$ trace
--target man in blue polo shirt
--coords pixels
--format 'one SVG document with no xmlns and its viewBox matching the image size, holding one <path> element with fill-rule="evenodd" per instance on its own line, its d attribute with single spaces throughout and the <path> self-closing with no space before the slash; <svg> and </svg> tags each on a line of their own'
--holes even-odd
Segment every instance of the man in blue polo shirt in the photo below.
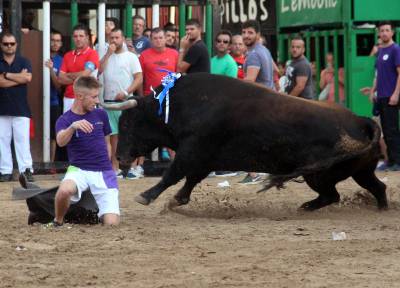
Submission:
<svg viewBox="0 0 400 288">
<path fill-rule="evenodd" d="M 32 69 L 29 60 L 16 54 L 17 44 L 15 36 L 10 33 L 4 33 L 0 39 L 1 46 L 0 65 L 0 153 L 0 182 L 12 181 L 13 163 L 11 149 L 11 140 L 13 137 L 19 172 L 24 174 L 28 181 L 33 181 L 32 172 L 32 159 L 30 149 L 29 131 L 31 114 L 27 99 L 27 84 L 32 80 Z"/>
<path fill-rule="evenodd" d="M 59 53 L 62 46 L 62 36 L 60 32 L 56 31 L 51 31 L 51 38 L 50 43 L 51 55 L 50 53 L 51 58 L 45 62 L 45 66 L 50 69 L 51 84 L 50 91 L 50 138 L 51 142 L 50 149 L 50 158 L 51 162 L 55 161 L 56 144 L 55 137 L 55 124 L 62 112 L 60 100 L 60 91 L 62 86 L 58 80 L 58 75 L 62 64 L 63 58 Z"/>
</svg>

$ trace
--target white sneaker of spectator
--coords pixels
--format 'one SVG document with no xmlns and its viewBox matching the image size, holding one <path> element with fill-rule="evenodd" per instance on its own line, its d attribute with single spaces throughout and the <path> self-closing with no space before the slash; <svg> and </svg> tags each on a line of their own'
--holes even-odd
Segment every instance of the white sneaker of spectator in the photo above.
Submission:
<svg viewBox="0 0 400 288">
<path fill-rule="evenodd" d="M 115 171 L 117 178 L 121 179 L 124 178 L 123 171 L 121 169 L 117 169 L 119 170 Z"/>
<path fill-rule="evenodd" d="M 131 180 L 133 180 L 141 178 L 138 174 L 138 172 L 136 168 L 136 167 L 134 168 L 130 168 L 126 176 L 126 179 Z"/>
<path fill-rule="evenodd" d="M 144 176 L 144 170 L 142 166 L 140 165 L 139 165 L 135 168 L 136 174 L 139 178 L 143 178 Z"/>
</svg>

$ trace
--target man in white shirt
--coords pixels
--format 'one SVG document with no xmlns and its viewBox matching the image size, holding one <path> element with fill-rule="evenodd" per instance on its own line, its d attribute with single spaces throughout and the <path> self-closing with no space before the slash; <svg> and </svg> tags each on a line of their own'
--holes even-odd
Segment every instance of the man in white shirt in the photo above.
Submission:
<svg viewBox="0 0 400 288">
<path fill-rule="evenodd" d="M 103 71 L 104 91 L 104 101 L 123 101 L 141 88 L 143 82 L 142 71 L 138 57 L 134 53 L 127 51 L 124 47 L 125 38 L 121 29 L 117 28 L 112 30 L 110 37 L 110 42 L 109 47 L 100 65 L 100 71 Z M 112 131 L 110 139 L 112 151 L 112 162 L 113 168 L 116 172 L 118 177 L 122 177 L 122 173 L 119 169 L 118 162 L 116 158 L 116 149 L 118 141 L 118 121 L 122 111 L 116 111 L 106 110 L 108 115 Z M 135 179 L 143 176 L 143 169 L 138 164 L 139 159 L 134 161 L 134 162 L 127 176 L 128 179 Z"/>
</svg>

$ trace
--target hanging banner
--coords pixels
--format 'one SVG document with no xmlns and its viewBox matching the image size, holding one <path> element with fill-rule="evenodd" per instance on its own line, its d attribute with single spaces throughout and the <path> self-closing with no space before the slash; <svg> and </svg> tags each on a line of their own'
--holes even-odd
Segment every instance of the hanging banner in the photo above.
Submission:
<svg viewBox="0 0 400 288">
<path fill-rule="evenodd" d="M 262 31 L 266 32 L 267 31 L 271 33 L 275 34 L 276 25 L 275 8 L 275 0 L 219 0 L 221 28 L 229 30 L 233 33 L 241 33 L 241 25 L 248 20 L 256 20 L 260 22 L 261 27 Z"/>
<path fill-rule="evenodd" d="M 325 24 L 329 23 L 342 22 L 342 0 L 277 0 L 278 10 L 279 27 L 285 27 L 300 26 L 316 24 Z"/>
</svg>

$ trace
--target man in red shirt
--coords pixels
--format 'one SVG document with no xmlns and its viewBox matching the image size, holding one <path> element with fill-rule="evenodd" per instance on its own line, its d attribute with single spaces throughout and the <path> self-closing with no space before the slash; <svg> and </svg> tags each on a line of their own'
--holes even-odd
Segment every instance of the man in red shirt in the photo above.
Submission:
<svg viewBox="0 0 400 288">
<path fill-rule="evenodd" d="M 166 42 L 165 31 L 161 28 L 154 28 L 151 33 L 150 39 L 151 41 L 151 48 L 148 49 L 141 53 L 139 58 L 142 69 L 143 81 L 143 87 L 144 95 L 149 95 L 151 92 L 151 87 L 156 87 L 160 85 L 162 78 L 168 73 L 159 71 L 159 69 L 164 69 L 176 73 L 179 54 L 177 50 L 166 47 Z M 164 148 L 161 157 L 165 159 L 173 159 L 175 156 L 175 152 L 168 148 L 166 152 Z M 169 155 L 165 154 L 168 150 Z"/>
<path fill-rule="evenodd" d="M 244 74 L 243 67 L 245 60 L 245 55 L 246 47 L 244 44 L 243 39 L 241 35 L 234 35 L 232 38 L 231 51 L 231 55 L 235 61 L 238 67 L 238 73 L 237 78 L 240 79 L 244 79 Z"/>
<path fill-rule="evenodd" d="M 75 49 L 68 52 L 64 55 L 64 59 L 59 74 L 59 83 L 66 86 L 63 104 L 64 105 L 63 112 L 68 111 L 71 107 L 75 98 L 73 87 L 74 80 L 80 76 L 87 76 L 91 75 L 97 77 L 97 70 L 99 66 L 99 57 L 96 51 L 90 48 L 89 43 L 89 31 L 87 27 L 81 24 L 77 24 L 73 29 L 73 40 L 75 45 Z"/>
<path fill-rule="evenodd" d="M 156 87 L 160 85 L 162 78 L 168 73 L 159 71 L 159 69 L 165 69 L 170 71 L 175 72 L 177 68 L 178 56 L 178 52 L 174 49 L 166 47 L 166 39 L 164 30 L 160 28 L 154 28 L 151 33 L 151 41 L 152 47 L 146 50 L 141 54 L 139 59 L 142 69 L 143 77 L 143 81 L 144 95 L 148 95 L 151 91 L 150 87 Z"/>
</svg>

